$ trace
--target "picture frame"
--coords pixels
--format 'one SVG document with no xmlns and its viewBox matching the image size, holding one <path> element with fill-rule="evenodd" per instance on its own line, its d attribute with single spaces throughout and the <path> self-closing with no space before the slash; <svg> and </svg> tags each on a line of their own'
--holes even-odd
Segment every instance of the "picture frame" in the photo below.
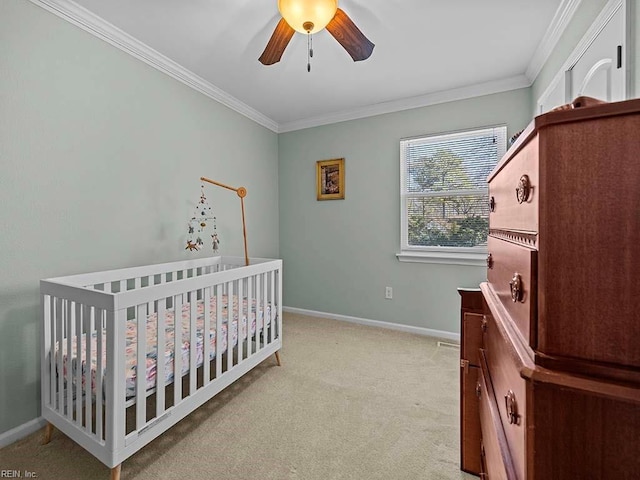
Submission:
<svg viewBox="0 0 640 480">
<path fill-rule="evenodd" d="M 344 158 L 316 161 L 317 200 L 336 200 L 345 198 L 345 179 Z"/>
</svg>

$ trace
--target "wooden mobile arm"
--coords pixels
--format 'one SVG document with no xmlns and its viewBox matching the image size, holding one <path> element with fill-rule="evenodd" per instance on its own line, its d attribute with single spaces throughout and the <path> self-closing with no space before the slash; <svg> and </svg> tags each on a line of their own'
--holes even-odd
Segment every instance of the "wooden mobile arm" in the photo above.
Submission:
<svg viewBox="0 0 640 480">
<path fill-rule="evenodd" d="M 243 235 L 244 245 L 245 261 L 245 265 L 248 266 L 249 265 L 249 261 L 247 243 L 247 239 L 245 217 L 244 198 L 247 194 L 247 191 L 245 187 L 234 188 L 216 181 L 209 179 L 205 177 L 200 177 L 201 181 L 210 183 L 223 188 L 234 191 L 240 199 L 241 203 L 242 219 Z"/>
</svg>

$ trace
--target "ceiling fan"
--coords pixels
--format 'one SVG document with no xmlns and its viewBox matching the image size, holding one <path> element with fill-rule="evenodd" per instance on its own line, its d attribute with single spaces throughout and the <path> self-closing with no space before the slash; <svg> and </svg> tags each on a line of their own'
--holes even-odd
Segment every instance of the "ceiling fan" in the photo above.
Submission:
<svg viewBox="0 0 640 480">
<path fill-rule="evenodd" d="M 271 65 L 279 62 L 295 31 L 308 35 L 308 57 L 307 70 L 310 71 L 310 59 L 313 55 L 311 35 L 325 28 L 344 48 L 354 61 L 360 61 L 369 58 L 375 45 L 363 34 L 346 13 L 338 7 L 338 0 L 278 0 L 278 8 L 282 16 L 259 60 L 263 65 Z"/>
</svg>

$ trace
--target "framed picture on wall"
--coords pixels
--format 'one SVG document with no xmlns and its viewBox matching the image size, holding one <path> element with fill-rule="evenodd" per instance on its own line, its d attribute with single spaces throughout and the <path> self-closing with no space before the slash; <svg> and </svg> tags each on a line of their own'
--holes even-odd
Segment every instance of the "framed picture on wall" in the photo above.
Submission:
<svg viewBox="0 0 640 480">
<path fill-rule="evenodd" d="M 332 200 L 345 198 L 345 183 L 344 158 L 337 159 L 325 160 L 316 162 L 317 198 L 317 200 Z"/>
</svg>

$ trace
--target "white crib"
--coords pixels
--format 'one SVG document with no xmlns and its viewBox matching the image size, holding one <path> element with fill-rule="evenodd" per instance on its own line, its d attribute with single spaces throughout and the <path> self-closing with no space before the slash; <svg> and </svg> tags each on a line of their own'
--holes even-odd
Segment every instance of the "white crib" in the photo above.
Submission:
<svg viewBox="0 0 640 480">
<path fill-rule="evenodd" d="M 118 479 L 123 461 L 268 357 L 274 353 L 279 366 L 280 361 L 278 352 L 282 345 L 282 260 L 251 259 L 249 267 L 240 257 L 215 257 L 209 258 L 48 279 L 40 282 L 43 319 L 41 374 L 42 415 L 48 422 L 44 443 L 49 443 L 54 426 L 111 468 L 111 479 Z"/>
</svg>

